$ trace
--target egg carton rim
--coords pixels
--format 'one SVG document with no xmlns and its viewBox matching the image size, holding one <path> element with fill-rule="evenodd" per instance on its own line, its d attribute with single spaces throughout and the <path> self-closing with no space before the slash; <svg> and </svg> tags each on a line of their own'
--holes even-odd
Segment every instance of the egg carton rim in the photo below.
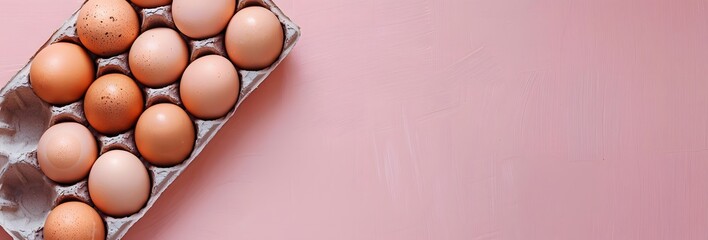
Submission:
<svg viewBox="0 0 708 240">
<path fill-rule="evenodd" d="M 277 60 L 268 68 L 256 71 L 239 70 L 241 81 L 248 75 L 252 75 L 254 82 L 250 83 L 250 86 L 243 87 L 238 101 L 229 114 L 210 126 L 209 131 L 199 140 L 204 142 L 193 149 L 192 155 L 175 171 L 173 171 L 173 176 L 168 177 L 162 188 L 152 193 L 145 207 L 137 213 L 125 218 L 119 218 L 103 217 L 107 225 L 109 220 L 126 222 L 122 227 L 112 234 L 107 232 L 107 239 L 121 239 L 133 225 L 151 208 L 161 195 L 201 152 L 216 134 L 235 113 L 235 111 L 243 102 L 267 77 L 284 59 L 292 50 L 298 41 L 301 35 L 300 27 L 296 24 L 280 10 L 274 2 L 270 0 L 263 0 L 261 1 L 243 1 L 237 3 L 238 7 L 237 11 L 254 4 L 247 5 L 241 4 L 244 2 L 256 2 L 272 11 L 278 18 L 284 28 L 286 35 L 290 32 L 292 35 L 289 42 L 284 43 L 284 48 Z M 31 56 L 26 65 L 15 74 L 7 84 L 0 89 L 0 104 L 7 99 L 3 99 L 14 90 L 24 87 L 31 88 L 28 77 L 26 78 L 20 77 L 24 74 L 28 74 L 31 64 L 37 53 L 47 46 L 60 40 L 63 36 L 63 31 L 75 24 L 76 18 L 81 8 L 80 6 L 64 23 L 60 28 L 56 30 L 46 42 Z M 7 230 L 4 225 L 2 227 L 15 239 L 22 239 L 22 237 L 31 237 L 30 235 L 17 233 L 14 234 Z M 3 167 L 2 171 L 5 172 L 10 165 L 9 163 Z M 84 180 L 73 185 L 85 185 L 85 178 Z M 65 186 L 54 186 L 54 188 L 69 189 Z M 154 171 L 155 166 L 148 166 L 150 172 Z M 54 106 L 45 103 L 50 109 Z M 148 29 L 143 29 L 141 24 L 141 33 Z M 205 121 L 196 119 L 195 124 L 200 121 Z M 84 1 L 81 6 L 83 6 L 88 1 Z M 56 206 L 57 203 L 53 203 L 52 208 Z M 29 164 L 36 168 L 38 167 L 33 164 Z M 54 124 L 49 121 L 49 125 Z M 23 161 L 22 164 L 28 164 Z"/>
</svg>

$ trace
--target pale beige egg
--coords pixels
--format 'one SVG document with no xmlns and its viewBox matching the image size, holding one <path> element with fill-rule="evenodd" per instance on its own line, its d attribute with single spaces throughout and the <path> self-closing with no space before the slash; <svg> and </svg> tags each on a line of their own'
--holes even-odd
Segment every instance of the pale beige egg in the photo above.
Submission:
<svg viewBox="0 0 708 240">
<path fill-rule="evenodd" d="M 218 55 L 209 55 L 197 59 L 188 66 L 182 77 L 180 85 L 180 96 L 187 110 L 196 117 L 202 119 L 214 119 L 225 116 L 234 106 L 238 99 L 240 87 L 239 75 L 232 63 L 227 59 Z"/>
<path fill-rule="evenodd" d="M 122 150 L 112 150 L 103 154 L 97 159 L 92 168 L 89 176 L 88 185 L 88 190 L 92 201 L 101 212 L 114 217 L 123 217 L 136 213 L 144 206 L 148 199 L 150 194 L 150 178 L 147 170 L 143 164 L 136 156 L 129 152 Z"/>
<path fill-rule="evenodd" d="M 283 29 L 277 17 L 269 10 L 263 7 L 257 6 L 253 6 L 239 10 L 231 20 L 227 28 L 225 36 L 225 46 L 229 57 L 240 69 L 255 70 L 259 70 L 270 66 L 279 56 L 283 48 L 284 40 L 284 36 Z"/>
<path fill-rule="evenodd" d="M 236 0 L 212 0 L 208 1 L 196 0 L 173 0 L 172 11 L 174 22 L 179 31 L 191 38 L 196 39 L 201 39 L 217 35 L 225 29 L 231 18 L 234 14 L 236 7 Z"/>
<path fill-rule="evenodd" d="M 139 82 L 149 87 L 157 88 L 166 86 L 178 80 L 187 66 L 189 55 L 187 45 L 177 32 L 169 28 L 155 28 L 140 34 L 131 47 L 129 54 L 129 66 L 132 73 Z"/>
<path fill-rule="evenodd" d="M 39 141 L 37 148 L 37 159 L 41 170 L 47 177 L 57 182 L 67 184 L 78 182 L 87 176 L 98 155 L 97 143 L 90 131 L 84 126 L 78 123 L 72 122 L 67 122 L 54 125 L 44 132 Z"/>
</svg>

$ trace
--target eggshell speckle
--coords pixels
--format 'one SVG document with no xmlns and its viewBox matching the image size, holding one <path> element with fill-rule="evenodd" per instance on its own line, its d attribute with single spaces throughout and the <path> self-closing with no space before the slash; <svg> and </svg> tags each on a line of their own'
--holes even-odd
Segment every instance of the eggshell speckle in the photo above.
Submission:
<svg viewBox="0 0 708 240">
<path fill-rule="evenodd" d="M 137 84 L 130 78 L 126 75 L 114 73 L 102 76 L 95 81 L 89 88 L 86 94 L 84 102 L 84 110 L 86 118 L 91 126 L 101 133 L 110 135 L 123 132 L 131 128 L 135 123 L 143 110 L 143 95 Z"/>
<path fill-rule="evenodd" d="M 39 141 L 37 149 L 37 157 L 40 168 L 45 175 L 56 182 L 65 183 L 73 183 L 83 179 L 87 176 L 98 154 L 97 145 L 93 136 L 85 126 L 74 122 L 67 122 L 65 123 L 60 123 L 49 128 L 42 136 Z"/>
<path fill-rule="evenodd" d="M 189 112 L 198 118 L 205 119 L 215 119 L 226 115 L 233 107 L 237 101 L 240 89 L 240 85 L 238 73 L 232 63 L 227 59 L 218 55 L 209 55 L 197 59 L 188 66 L 182 77 L 180 85 L 180 96 L 185 106 Z"/>
<path fill-rule="evenodd" d="M 144 101 L 139 101 L 143 107 L 169 102 L 182 108 L 193 122 L 196 138 L 192 152 L 180 163 L 167 168 L 148 163 L 138 151 L 133 128 L 115 133 L 99 132 L 100 124 L 106 124 L 114 118 L 125 118 L 130 115 L 117 113 L 107 117 L 98 117 L 99 121 L 95 121 L 96 111 L 91 112 L 91 98 L 82 97 L 65 105 L 48 103 L 42 100 L 33 92 L 30 76 L 32 62 L 25 65 L 7 84 L 0 96 L 2 114 L 0 124 L 0 148 L 5 148 L 8 156 L 0 156 L 0 162 L 5 161 L 7 169 L 3 178 L 3 190 L 6 200 L 2 207 L 2 226 L 9 235 L 19 239 L 51 239 L 50 228 L 42 229 L 49 213 L 58 205 L 67 201 L 81 201 L 92 207 L 102 218 L 107 239 L 131 238 L 125 234 L 158 203 L 158 199 L 197 157 L 233 115 L 236 105 L 226 109 L 227 115 L 211 120 L 202 120 L 187 112 L 180 97 L 180 83 L 176 82 L 165 87 L 155 89 L 138 82 L 130 68 L 128 50 L 110 55 L 98 55 L 89 50 L 83 43 L 90 44 L 84 34 L 80 40 L 77 30 L 77 20 L 81 19 L 80 11 L 76 11 L 56 30 L 39 50 L 58 42 L 69 42 L 81 47 L 95 68 L 91 72 L 91 81 L 100 77 L 108 77 L 113 73 L 121 73 L 138 85 Z M 122 159 L 141 164 L 147 171 L 147 177 L 137 177 L 126 174 L 115 174 L 105 181 L 121 181 L 113 186 L 118 188 L 137 179 L 147 179 L 142 183 L 148 193 L 147 201 L 140 201 L 124 213 L 110 212 L 119 210 L 109 208 L 130 202 L 133 199 L 122 199 L 101 205 L 102 198 L 135 196 L 119 191 L 109 190 L 102 195 L 100 191 L 106 187 L 93 185 L 102 174 L 93 173 L 76 184 L 61 184 L 52 180 L 43 173 L 38 163 L 38 143 L 42 134 L 49 127 L 67 121 L 78 122 L 88 129 L 94 137 L 99 149 L 97 155 L 116 149 L 122 149 L 135 155 Z M 139 17 L 140 33 L 156 28 L 165 27 L 176 30 L 170 5 L 145 10 L 128 0 L 127 0 Z M 179 32 L 190 51 L 189 62 L 210 54 L 216 54 L 226 57 L 224 28 L 213 37 L 202 39 L 192 39 Z M 231 0 L 241 7 L 260 4 L 275 13 L 282 22 L 287 38 L 282 57 L 288 55 L 301 36 L 299 27 L 280 11 L 273 1 Z M 273 71 L 274 66 L 261 71 L 238 71 L 237 76 L 243 78 L 240 90 L 232 91 L 241 100 L 255 91 Z M 125 101 L 117 101 L 117 105 L 106 107 L 113 111 L 124 112 Z M 87 8 L 102 0 L 83 0 L 75 2 Z M 108 173 L 119 171 L 119 167 L 102 167 Z M 100 101 L 114 94 L 105 94 L 97 90 Z M 109 42 L 97 46 L 114 47 Z M 70 236 L 66 239 L 83 239 L 84 237 Z M 84 238 L 101 239 L 97 235 Z M 200 1 L 200 4 L 210 4 L 210 1 Z M 102 212 L 97 206 L 102 206 L 106 212 Z"/>
<path fill-rule="evenodd" d="M 43 100 L 50 103 L 59 105 L 66 104 L 79 100 L 85 93 L 94 78 L 94 65 L 92 60 L 83 48 L 75 44 L 62 42 L 58 42 L 50 45 L 41 50 L 35 57 L 32 62 L 30 70 L 30 81 L 33 91 Z"/>
<path fill-rule="evenodd" d="M 100 216 L 95 209 L 84 203 L 73 201 L 63 203 L 54 208 L 48 215 L 43 228 L 44 240 L 70 240 L 87 239 L 100 240 L 105 239 L 106 235 L 105 230 L 105 226 Z"/>
<path fill-rule="evenodd" d="M 115 55 L 127 51 L 139 33 L 139 22 L 137 13 L 127 1 L 123 0 L 91 0 L 83 5 L 79 12 L 77 23 L 77 33 L 80 40 L 86 48 L 97 55 L 105 57 Z"/>
<path fill-rule="evenodd" d="M 192 122 L 186 112 L 176 105 L 167 103 L 161 103 L 148 108 L 140 117 L 135 128 L 135 137 L 136 145 L 141 155 L 149 162 L 154 165 L 163 167 L 172 166 L 180 163 L 186 159 L 192 151 L 195 141 L 195 130 Z"/>
<path fill-rule="evenodd" d="M 283 49 L 284 39 L 284 35 L 282 27 L 278 19 L 272 12 L 265 8 L 257 6 L 243 8 L 235 14 L 228 25 L 225 36 L 225 46 L 229 57 L 240 69 L 257 70 L 265 68 L 271 65 L 278 57 Z"/>
<path fill-rule="evenodd" d="M 114 217 L 122 217 L 130 215 L 140 210 L 147 201 L 150 193 L 150 179 L 147 170 L 141 161 L 135 156 L 127 151 L 119 150 L 113 150 L 105 153 L 98 158 L 91 170 L 88 182 L 88 189 L 91 199 L 98 209 L 104 213 Z"/>
</svg>

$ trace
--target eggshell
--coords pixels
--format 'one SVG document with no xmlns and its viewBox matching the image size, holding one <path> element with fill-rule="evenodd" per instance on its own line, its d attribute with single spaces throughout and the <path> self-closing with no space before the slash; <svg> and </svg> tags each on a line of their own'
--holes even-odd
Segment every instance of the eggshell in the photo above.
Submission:
<svg viewBox="0 0 708 240">
<path fill-rule="evenodd" d="M 95 208 L 104 219 L 106 239 L 124 239 L 133 226 L 149 214 L 149 209 L 156 206 L 160 195 L 176 182 L 188 167 L 197 161 L 200 150 L 207 146 L 233 116 L 235 106 L 225 117 L 208 121 L 198 120 L 194 121 L 197 134 L 193 152 L 183 163 L 170 167 L 156 167 L 143 160 L 143 165 L 151 165 L 147 168 L 151 185 L 148 200 L 138 212 L 125 217 L 112 217 L 99 211 L 93 204 L 88 189 L 88 183 L 83 181 L 72 185 L 61 185 L 45 176 L 37 163 L 36 149 L 40 135 L 50 125 L 70 119 L 82 123 L 86 121 L 83 107 L 85 102 L 81 100 L 65 106 L 52 106 L 38 98 L 30 88 L 29 72 L 31 67 L 29 62 L 7 84 L 0 93 L 0 123 L 4 119 L 7 123 L 0 126 L 0 147 L 5 149 L 9 159 L 5 159 L 5 171 L 0 171 L 0 182 L 5 198 L 0 216 L 3 229 L 11 236 L 18 239 L 43 239 L 42 231 L 48 212 L 58 204 L 68 199 L 81 200 Z M 263 4 L 273 11 L 283 23 L 287 38 L 281 58 L 289 54 L 301 37 L 299 27 L 294 23 L 271 1 L 262 1 L 240 0 L 238 5 L 247 5 L 256 2 Z M 116 136 L 103 136 L 88 126 L 96 137 L 101 152 L 117 149 L 124 149 L 137 153 L 132 130 Z M 152 106 L 159 102 L 181 103 L 178 83 L 159 89 L 145 88 L 139 83 L 147 105 Z M 260 71 L 239 71 L 242 83 L 239 99 L 241 101 L 254 92 L 265 81 L 275 68 L 274 66 Z M 225 54 L 223 33 L 215 37 L 197 41 L 190 41 L 189 48 L 194 55 L 189 59 L 196 59 L 209 53 Z M 152 9 L 141 10 L 140 14 L 146 21 L 141 27 L 147 30 L 159 26 L 174 26 L 169 6 Z M 116 57 L 96 59 L 97 76 L 118 72 L 131 76 L 128 61 L 128 53 Z M 78 10 L 61 25 L 48 41 L 52 43 L 65 40 L 76 41 L 76 25 L 79 14 Z M 117 176 L 117 180 L 132 179 L 127 176 Z M 79 1 L 90 5 L 94 0 Z M 90 174 L 89 179 L 94 178 L 95 174 Z"/>
<path fill-rule="evenodd" d="M 172 11 L 174 22 L 179 31 L 191 38 L 198 39 L 202 39 L 216 35 L 223 31 L 227 25 L 230 19 L 234 14 L 236 7 L 236 0 L 212 0 L 207 2 L 200 0 L 173 0 Z"/>
<path fill-rule="evenodd" d="M 43 233 L 45 240 L 72 240 L 87 239 L 100 240 L 105 239 L 106 235 L 104 224 L 99 214 L 93 208 L 86 204 L 81 202 L 72 201 L 63 203 L 59 205 L 49 212 L 44 224 Z"/>
<path fill-rule="evenodd" d="M 185 111 L 177 105 L 166 103 L 161 103 L 153 106 L 147 109 L 140 117 L 136 125 L 135 132 L 135 140 L 137 148 L 144 159 L 154 165 L 164 167 L 172 166 L 180 163 L 186 159 L 191 153 L 195 142 L 195 131 L 193 123 Z"/>
<path fill-rule="evenodd" d="M 271 65 L 278 57 L 283 49 L 284 39 L 283 29 L 278 19 L 272 12 L 265 8 L 257 6 L 243 8 L 235 14 L 228 25 L 225 36 L 225 46 L 229 57 L 240 69 L 257 70 L 265 68 Z"/>
<path fill-rule="evenodd" d="M 79 12 L 76 29 L 80 40 L 86 48 L 97 55 L 105 57 L 115 55 L 127 51 L 139 33 L 139 24 L 138 15 L 129 3 L 125 0 L 92 0 L 82 6 Z"/>
<path fill-rule="evenodd" d="M 73 122 L 67 122 L 54 125 L 44 132 L 39 141 L 37 149 L 37 157 L 40 168 L 45 175 L 56 182 L 68 184 L 76 182 L 86 177 L 97 157 L 98 151 L 96 141 L 90 131 L 83 125 Z"/>
<path fill-rule="evenodd" d="M 138 6 L 145 8 L 151 8 L 166 5 L 170 4 L 173 1 L 169 0 L 131 0 L 131 2 L 132 2 Z"/>
<path fill-rule="evenodd" d="M 129 54 L 129 61 L 130 70 L 138 81 L 147 86 L 152 87 L 163 87 L 172 83 L 178 80 L 187 66 L 189 56 L 187 45 L 177 32 L 168 28 L 156 28 L 147 31 L 138 36 L 131 48 Z"/>
<path fill-rule="evenodd" d="M 97 79 L 88 89 L 84 102 L 84 110 L 86 118 L 91 126 L 98 131 L 104 134 L 111 135 L 123 132 L 131 128 L 135 123 L 143 110 L 143 95 L 137 84 L 130 78 L 126 75 L 114 73 L 105 75 Z"/>
<path fill-rule="evenodd" d="M 88 182 L 88 190 L 92 201 L 101 212 L 114 217 L 122 217 L 130 215 L 140 210 L 147 201 L 150 193 L 150 180 L 147 170 L 141 161 L 135 156 L 127 151 L 119 150 L 113 150 L 105 153 L 98 158 L 91 170 Z"/>
<path fill-rule="evenodd" d="M 49 103 L 59 105 L 67 104 L 78 100 L 83 96 L 94 78 L 94 65 L 92 60 L 83 48 L 75 44 L 62 42 L 58 42 L 50 45 L 41 50 L 35 57 L 32 62 L 30 70 L 30 81 L 33 91 L 43 100 Z"/>
<path fill-rule="evenodd" d="M 231 62 L 227 59 L 218 55 L 209 55 L 197 59 L 188 66 L 183 75 L 180 84 L 180 96 L 185 106 L 190 113 L 198 118 L 205 119 L 215 119 L 226 115 L 234 106 L 238 98 L 240 87 L 239 75 Z"/>
</svg>

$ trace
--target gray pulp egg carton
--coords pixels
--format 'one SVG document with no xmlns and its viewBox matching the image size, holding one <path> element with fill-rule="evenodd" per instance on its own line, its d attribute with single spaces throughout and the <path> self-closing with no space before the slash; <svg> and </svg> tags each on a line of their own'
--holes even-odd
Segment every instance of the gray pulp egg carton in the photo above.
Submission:
<svg viewBox="0 0 708 240">
<path fill-rule="evenodd" d="M 14 239 L 43 239 L 42 228 L 49 211 L 62 202 L 73 200 L 82 201 L 91 205 L 86 179 L 71 185 L 60 185 L 47 178 L 40 170 L 36 157 L 36 150 L 39 139 L 45 130 L 52 125 L 60 122 L 73 121 L 88 125 L 83 113 L 83 100 L 62 106 L 53 106 L 44 102 L 34 94 L 29 83 L 30 60 L 0 91 L 0 224 Z M 271 10 L 278 18 L 283 26 L 285 39 L 283 50 L 277 61 L 268 68 L 257 71 L 239 70 L 241 85 L 239 100 L 233 109 L 224 117 L 214 120 L 202 120 L 192 117 L 196 131 L 196 141 L 194 149 L 189 158 L 177 166 L 165 168 L 153 166 L 141 159 L 148 169 L 152 182 L 150 197 L 146 205 L 138 212 L 127 217 L 115 218 L 101 214 L 106 224 L 107 239 L 120 239 L 149 210 L 164 191 L 199 154 L 240 105 L 266 78 L 290 52 L 300 37 L 300 29 L 270 0 L 243 0 L 237 4 L 237 11 L 250 5 L 261 5 Z M 141 19 L 141 32 L 155 27 L 166 26 L 175 29 L 171 14 L 171 5 L 147 9 L 135 8 Z M 190 62 L 201 56 L 212 54 L 226 56 L 223 33 L 214 37 L 202 40 L 187 40 L 190 51 Z M 104 136 L 92 130 L 98 143 L 100 153 L 115 149 L 123 149 L 140 156 L 134 144 L 132 130 L 115 136 Z M 157 103 L 166 102 L 181 104 L 178 91 L 178 82 L 165 87 L 156 89 L 142 87 L 146 102 L 146 108 Z M 106 58 L 95 58 L 98 76 L 118 72 L 131 76 L 127 61 L 127 52 L 123 54 Z M 80 44 L 76 31 L 77 11 L 55 32 L 44 46 L 61 41 Z"/>
</svg>

